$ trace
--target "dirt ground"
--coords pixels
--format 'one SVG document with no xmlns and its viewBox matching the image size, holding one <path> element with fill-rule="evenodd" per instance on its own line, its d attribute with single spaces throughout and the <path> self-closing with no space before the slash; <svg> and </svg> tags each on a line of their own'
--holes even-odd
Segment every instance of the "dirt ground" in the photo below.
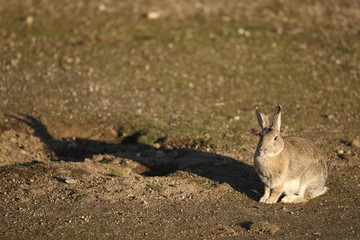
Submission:
<svg viewBox="0 0 360 240">
<path fill-rule="evenodd" d="M 360 239 L 359 207 L 360 115 L 360 67 L 360 2 L 355 0 L 285 1 L 278 0 L 174 1 L 135 0 L 131 1 L 99 0 L 56 1 L 44 0 L 0 0 L 0 194 L 0 239 L 264 239 Z M 278 104 L 283 105 L 282 134 L 301 136 L 314 141 L 328 161 L 329 173 L 327 184 L 330 190 L 325 195 L 303 204 L 263 204 L 258 201 L 264 189 L 253 167 L 253 156 L 258 139 L 259 128 L 256 120 L 255 105 L 270 115 Z"/>
</svg>

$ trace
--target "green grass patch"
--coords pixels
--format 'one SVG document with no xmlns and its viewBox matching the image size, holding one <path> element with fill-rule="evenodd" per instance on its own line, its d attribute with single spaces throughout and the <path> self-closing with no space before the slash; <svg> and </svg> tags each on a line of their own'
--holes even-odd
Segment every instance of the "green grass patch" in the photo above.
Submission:
<svg viewBox="0 0 360 240">
<path fill-rule="evenodd" d="M 152 135 L 143 135 L 139 137 L 138 142 L 141 143 L 149 144 L 150 143 L 155 143 L 162 139 L 163 138 L 162 136 Z"/>
<path fill-rule="evenodd" d="M 247 225 L 248 230 L 259 233 L 269 233 L 273 235 L 273 234 L 277 233 L 280 229 L 277 225 L 273 224 L 263 221 L 260 221 L 256 222 L 252 222 Z"/>
<path fill-rule="evenodd" d="M 0 154 L 2 155 L 6 155 L 7 156 L 9 154 L 6 150 L 0 149 Z"/>
<path fill-rule="evenodd" d="M 117 177 L 120 176 L 124 175 L 124 170 L 120 170 L 110 169 L 109 176 Z"/>
<path fill-rule="evenodd" d="M 165 188 L 161 185 L 147 185 L 148 188 L 154 190 L 155 191 L 162 192 L 164 189 Z"/>
<path fill-rule="evenodd" d="M 81 189 L 72 189 L 70 193 L 70 195 L 74 196 L 76 200 L 82 200 L 90 198 L 90 194 L 86 191 Z"/>
</svg>

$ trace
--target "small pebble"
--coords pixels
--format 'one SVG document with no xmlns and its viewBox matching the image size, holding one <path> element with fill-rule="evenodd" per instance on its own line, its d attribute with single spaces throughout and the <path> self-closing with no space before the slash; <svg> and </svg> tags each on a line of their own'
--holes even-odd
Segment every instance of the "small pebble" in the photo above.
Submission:
<svg viewBox="0 0 360 240">
<path fill-rule="evenodd" d="M 250 36 L 250 32 L 249 31 L 242 28 L 239 28 L 238 30 L 238 34 L 241 35 L 245 36 L 246 37 Z"/>
<path fill-rule="evenodd" d="M 151 20 L 152 20 L 160 18 L 160 13 L 158 12 L 152 11 L 154 12 L 150 12 L 146 14 L 146 18 L 150 19 Z"/>
<path fill-rule="evenodd" d="M 360 148 L 360 140 L 359 139 L 355 139 L 351 142 L 351 146 L 356 148 Z"/>
<path fill-rule="evenodd" d="M 34 20 L 34 17 L 30 15 L 31 16 L 26 17 L 25 22 L 25 23 L 29 25 L 33 24 Z"/>
<path fill-rule="evenodd" d="M 64 178 L 64 182 L 68 184 L 73 184 L 77 183 L 77 180 L 70 178 Z"/>
<path fill-rule="evenodd" d="M 153 146 L 154 148 L 158 149 L 162 146 L 158 143 L 154 143 Z"/>
<path fill-rule="evenodd" d="M 330 120 L 334 119 L 335 116 L 332 114 L 327 115 L 325 116 Z"/>
<path fill-rule="evenodd" d="M 106 5 L 102 4 L 98 6 L 98 10 L 101 11 L 105 11 L 106 9 Z"/>
</svg>

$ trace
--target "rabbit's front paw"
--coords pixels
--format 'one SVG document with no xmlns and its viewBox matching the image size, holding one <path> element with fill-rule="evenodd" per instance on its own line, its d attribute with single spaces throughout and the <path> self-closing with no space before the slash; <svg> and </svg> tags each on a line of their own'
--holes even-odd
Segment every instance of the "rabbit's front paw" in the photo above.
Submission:
<svg viewBox="0 0 360 240">
<path fill-rule="evenodd" d="M 260 202 L 265 203 L 266 201 L 269 197 L 267 196 L 262 196 L 259 201 Z"/>
<path fill-rule="evenodd" d="M 264 203 L 271 204 L 275 204 L 278 200 L 278 198 L 270 197 L 268 198 L 264 201 Z"/>
</svg>

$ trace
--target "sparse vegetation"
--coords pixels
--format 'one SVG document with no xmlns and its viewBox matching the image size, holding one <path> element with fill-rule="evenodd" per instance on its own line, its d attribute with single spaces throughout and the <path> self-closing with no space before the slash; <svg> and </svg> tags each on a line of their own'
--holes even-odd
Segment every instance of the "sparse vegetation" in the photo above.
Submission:
<svg viewBox="0 0 360 240">
<path fill-rule="evenodd" d="M 6 150 L 0 149 L 0 154 L 7 155 L 8 153 Z"/>
<path fill-rule="evenodd" d="M 293 239 L 359 239 L 359 160 L 360 46 L 359 41 L 360 3 L 356 0 L 283 1 L 279 0 L 213 0 L 121 1 L 105 0 L 49 1 L 0 0 L 0 192 L 1 212 L 0 239 L 262 239 L 266 238 Z M 259 106 L 265 112 L 272 112 L 277 103 L 283 106 L 283 135 L 298 135 L 314 141 L 323 152 L 329 164 L 328 194 L 300 205 L 265 205 L 257 202 L 263 190 L 252 164 L 253 153 L 258 139 L 255 106 Z M 66 184 L 65 178 L 73 179 L 72 184 Z"/>
<path fill-rule="evenodd" d="M 110 171 L 109 175 L 112 176 L 116 177 L 121 176 L 124 174 L 124 170 L 118 170 L 110 169 Z"/>
<path fill-rule="evenodd" d="M 268 233 L 273 234 L 277 233 L 280 229 L 277 225 L 268 223 L 269 222 L 253 222 L 249 224 L 249 230 L 251 231 L 263 233 Z"/>
<path fill-rule="evenodd" d="M 75 199 L 80 201 L 90 197 L 89 193 L 84 190 L 80 189 L 71 189 L 70 194 L 70 195 L 74 197 Z"/>
<path fill-rule="evenodd" d="M 162 185 L 148 185 L 147 187 L 150 189 L 160 192 L 162 192 L 164 188 Z"/>
</svg>

